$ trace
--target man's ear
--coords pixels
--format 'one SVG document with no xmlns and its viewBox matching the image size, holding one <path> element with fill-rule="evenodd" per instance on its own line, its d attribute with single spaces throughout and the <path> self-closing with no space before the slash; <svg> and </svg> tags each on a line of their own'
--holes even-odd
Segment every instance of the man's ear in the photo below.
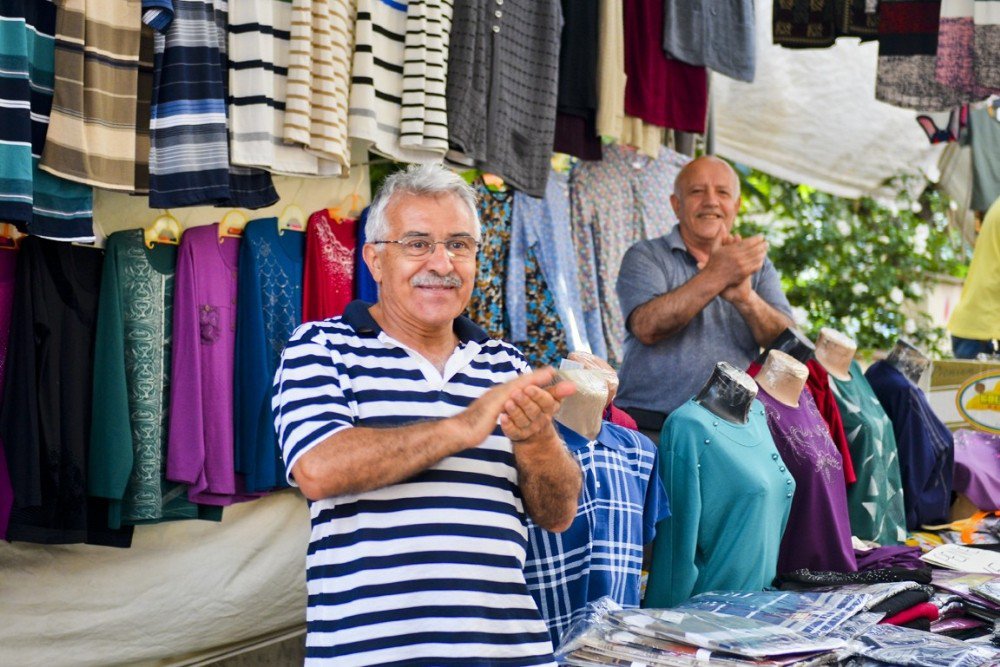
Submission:
<svg viewBox="0 0 1000 667">
<path fill-rule="evenodd" d="M 383 254 L 385 253 L 379 251 L 375 245 L 367 243 L 363 247 L 363 258 L 371 273 L 376 284 L 381 284 L 382 263 L 384 259 Z"/>
<path fill-rule="evenodd" d="M 670 198 L 670 202 L 672 207 L 675 214 L 679 219 L 680 215 L 680 201 L 679 197 L 675 194 L 671 194 Z"/>
</svg>

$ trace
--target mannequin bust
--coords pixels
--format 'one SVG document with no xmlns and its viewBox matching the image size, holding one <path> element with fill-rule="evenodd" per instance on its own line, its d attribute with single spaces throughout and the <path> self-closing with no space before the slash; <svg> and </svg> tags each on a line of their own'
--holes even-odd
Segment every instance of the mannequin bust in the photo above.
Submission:
<svg viewBox="0 0 1000 667">
<path fill-rule="evenodd" d="M 557 379 L 572 381 L 576 386 L 576 392 L 564 400 L 555 416 L 555 420 L 589 440 L 595 439 L 601 430 L 603 413 L 607 402 L 608 386 L 606 375 L 603 371 L 588 369 L 560 369 L 557 373 Z"/>
<path fill-rule="evenodd" d="M 799 330 L 792 328 L 787 328 L 778 335 L 756 359 L 756 363 L 763 366 L 770 350 L 779 350 L 790 355 L 795 359 L 804 364 L 813 357 L 816 349 L 813 343 Z"/>
<path fill-rule="evenodd" d="M 726 362 L 718 362 L 709 379 L 693 400 L 714 414 L 732 423 L 743 424 L 747 422 L 750 407 L 758 391 L 756 383 L 749 375 Z"/>
<path fill-rule="evenodd" d="M 903 339 L 898 339 L 886 360 L 886 362 L 895 368 L 914 385 L 918 384 L 921 377 L 930 363 L 930 359 L 914 346 Z"/>
<path fill-rule="evenodd" d="M 768 354 L 760 371 L 755 379 L 762 390 L 778 401 L 791 407 L 798 407 L 800 396 L 809 374 L 808 369 L 804 364 L 788 354 L 779 350 L 772 350 Z"/>
<path fill-rule="evenodd" d="M 857 349 L 857 344 L 853 339 L 836 330 L 824 327 L 820 331 L 815 348 L 815 358 L 829 374 L 837 379 L 845 382 L 851 380 L 850 366 Z"/>
</svg>

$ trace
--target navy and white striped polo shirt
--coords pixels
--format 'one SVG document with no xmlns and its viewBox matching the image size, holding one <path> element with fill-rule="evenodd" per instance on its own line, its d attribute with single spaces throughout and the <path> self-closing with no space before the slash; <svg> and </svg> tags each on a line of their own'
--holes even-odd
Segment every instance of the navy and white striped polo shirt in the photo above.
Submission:
<svg viewBox="0 0 1000 667">
<path fill-rule="evenodd" d="M 527 539 L 526 523 L 511 444 L 498 428 L 481 445 L 449 457 L 404 482 L 361 494 L 340 496 L 311 503 L 312 530 L 307 559 L 308 614 L 307 666 L 329 661 L 339 665 L 552 665 L 552 648 L 546 628 L 527 589 L 523 573 Z M 273 408 L 288 477 L 299 457 L 337 431 L 354 426 L 387 427 L 455 415 L 494 385 L 511 379 L 528 368 L 518 350 L 503 342 L 491 339 L 467 318 L 458 318 L 454 329 L 461 342 L 448 361 L 443 377 L 430 362 L 382 332 L 368 311 L 369 304 L 355 300 L 343 316 L 298 327 L 285 349 L 276 375 Z"/>
</svg>

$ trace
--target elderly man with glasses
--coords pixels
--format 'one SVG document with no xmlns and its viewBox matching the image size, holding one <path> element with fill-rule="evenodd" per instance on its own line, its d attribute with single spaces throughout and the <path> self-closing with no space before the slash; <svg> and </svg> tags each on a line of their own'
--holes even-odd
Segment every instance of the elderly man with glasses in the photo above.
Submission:
<svg viewBox="0 0 1000 667">
<path fill-rule="evenodd" d="M 525 512 L 546 530 L 564 531 L 574 519 L 582 472 L 553 428 L 552 419 L 562 400 L 575 389 L 568 383 L 553 384 L 553 370 L 530 371 L 520 352 L 507 343 L 492 339 L 462 314 L 473 289 L 480 232 L 475 195 L 462 178 L 440 166 L 424 164 L 389 177 L 370 207 L 363 255 L 379 287 L 378 303 L 352 302 L 341 317 L 302 325 L 289 340 L 275 379 L 274 417 L 289 479 L 311 502 L 312 531 L 307 557 L 307 665 L 332 664 L 371 665 L 553 665 L 548 632 L 526 588 L 522 571 L 526 546 Z"/>
</svg>

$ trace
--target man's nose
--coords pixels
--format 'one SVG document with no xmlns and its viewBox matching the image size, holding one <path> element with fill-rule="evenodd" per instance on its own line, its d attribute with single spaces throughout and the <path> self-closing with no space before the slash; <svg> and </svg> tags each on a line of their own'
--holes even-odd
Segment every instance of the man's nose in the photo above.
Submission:
<svg viewBox="0 0 1000 667">
<path fill-rule="evenodd" d="M 437 266 L 442 266 L 449 267 L 447 271 L 440 274 L 445 275 L 450 272 L 450 268 L 453 264 L 453 259 L 451 255 L 448 251 L 444 243 L 437 243 L 432 246 L 431 251 L 426 260 L 428 265 L 432 267 Z"/>
</svg>

